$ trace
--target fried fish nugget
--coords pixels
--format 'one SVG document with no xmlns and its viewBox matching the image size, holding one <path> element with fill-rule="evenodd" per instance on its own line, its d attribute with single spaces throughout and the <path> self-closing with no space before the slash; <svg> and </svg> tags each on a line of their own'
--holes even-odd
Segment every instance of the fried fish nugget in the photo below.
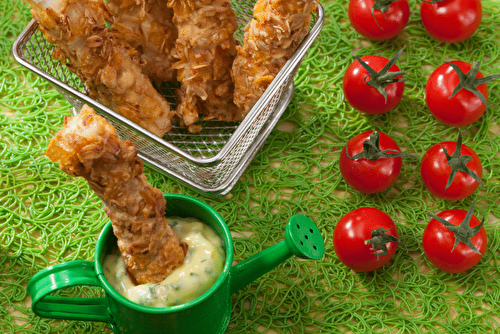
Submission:
<svg viewBox="0 0 500 334">
<path fill-rule="evenodd" d="M 157 83 L 172 81 L 176 81 L 176 72 L 172 65 L 176 60 L 175 42 L 178 34 L 177 29 L 173 21 L 173 10 L 167 6 L 167 0 L 108 0 L 107 3 L 114 15 L 112 28 L 119 33 L 119 38 L 124 40 L 139 52 L 141 58 L 145 63 L 144 68 L 145 72 L 151 79 Z"/>
<path fill-rule="evenodd" d="M 106 27 L 106 21 L 112 21 L 111 14 L 106 4 L 101 0 L 44 0 L 40 1 L 26 0 L 30 4 L 32 16 L 38 22 L 46 40 L 58 47 L 53 54 L 54 58 L 62 62 L 85 83 L 89 91 L 89 96 L 118 113 L 160 137 L 171 129 L 171 119 L 174 114 L 170 109 L 169 103 L 155 90 L 150 79 L 144 74 L 135 50 L 126 43 L 117 38 L 112 31 Z"/>
<path fill-rule="evenodd" d="M 314 0 L 298 0 L 294 1 L 280 0 L 259 0 L 254 7 L 254 17 L 245 28 L 245 32 L 242 46 L 237 46 L 237 55 L 232 68 L 232 73 L 235 86 L 234 93 L 234 102 L 241 110 L 244 116 L 248 113 L 295 51 L 300 43 L 309 31 L 311 14 L 316 8 Z"/>
<path fill-rule="evenodd" d="M 123 141 L 118 138 L 115 128 L 101 116 L 96 115 L 93 109 L 85 105 L 77 116 L 65 118 L 64 128 L 59 131 L 50 142 L 46 154 L 51 160 L 59 163 L 60 167 L 66 174 L 76 177 L 80 176 L 86 179 L 90 187 L 103 202 L 105 211 L 112 223 L 114 233 L 118 240 L 118 245 L 130 276 L 139 284 L 160 282 L 182 263 L 187 250 L 186 244 L 182 243 L 167 223 L 164 214 L 166 201 L 161 191 L 151 186 L 143 173 L 143 163 L 137 155 L 136 146 L 130 141 Z"/>
<path fill-rule="evenodd" d="M 231 76 L 231 69 L 236 53 L 236 42 L 233 35 L 237 28 L 236 15 L 232 9 L 229 0 L 170 0 L 168 4 L 174 10 L 174 21 L 178 30 L 178 38 L 176 42 L 176 48 L 179 61 L 174 64 L 174 68 L 177 69 L 177 78 L 181 85 L 177 92 L 177 100 L 178 104 L 176 112 L 182 123 L 189 131 L 196 132 L 201 130 L 201 126 L 195 123 L 200 120 L 200 114 L 205 115 L 204 119 L 216 118 L 220 120 L 229 121 L 242 120 L 241 113 L 233 102 L 233 94 L 234 86 Z"/>
</svg>

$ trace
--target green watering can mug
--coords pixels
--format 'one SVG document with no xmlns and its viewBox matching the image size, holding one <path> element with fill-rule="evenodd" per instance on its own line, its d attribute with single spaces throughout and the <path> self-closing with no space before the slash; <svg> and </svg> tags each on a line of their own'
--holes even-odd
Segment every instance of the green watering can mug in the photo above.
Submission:
<svg viewBox="0 0 500 334">
<path fill-rule="evenodd" d="M 223 333 L 228 326 L 232 310 L 231 295 L 286 260 L 293 255 L 306 259 L 318 260 L 324 253 L 324 244 L 322 236 L 313 222 L 303 215 L 293 215 L 285 228 L 285 239 L 277 244 L 233 266 L 233 241 L 228 227 L 220 215 L 212 208 L 203 202 L 188 196 L 177 194 L 164 194 L 167 201 L 165 216 L 194 217 L 209 225 L 222 238 L 226 256 L 222 273 L 213 286 L 201 296 L 189 302 L 175 306 L 159 308 L 144 306 L 133 302 L 120 295 L 105 278 L 103 270 L 104 259 L 118 243 L 109 222 L 98 237 L 94 262 L 77 260 L 59 264 L 46 268 L 32 277 L 29 282 L 27 288 L 32 298 L 32 309 L 37 316 L 49 318 L 107 322 L 115 333 L 194 333 Z M 74 286 L 97 286 L 104 290 L 104 296 L 92 298 L 68 297 L 53 295 L 55 291 Z"/>
</svg>

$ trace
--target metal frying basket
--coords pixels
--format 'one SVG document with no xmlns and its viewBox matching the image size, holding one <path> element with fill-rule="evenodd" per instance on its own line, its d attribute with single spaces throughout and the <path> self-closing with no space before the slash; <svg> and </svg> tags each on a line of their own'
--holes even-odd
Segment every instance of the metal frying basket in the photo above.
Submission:
<svg viewBox="0 0 500 334">
<path fill-rule="evenodd" d="M 223 196 L 229 193 L 267 138 L 291 100 L 294 89 L 293 79 L 307 51 L 320 32 L 324 22 L 324 9 L 319 3 L 316 12 L 312 16 L 310 31 L 294 54 L 284 66 L 265 92 L 248 114 L 243 121 L 230 123 L 214 120 L 203 121 L 203 129 L 200 133 L 192 134 L 185 129 L 174 125 L 172 129 L 164 137 L 160 138 L 87 96 L 85 84 L 63 64 L 52 58 L 53 45 L 47 42 L 38 29 L 38 25 L 33 19 L 18 37 L 13 46 L 13 55 L 17 62 L 51 83 L 73 106 L 73 113 L 77 113 L 85 103 L 91 106 L 96 112 L 110 121 L 115 127 L 120 137 L 125 140 L 129 139 L 135 143 L 141 159 L 150 166 L 179 180 L 203 194 L 215 197 Z M 252 18 L 253 12 L 254 0 L 235 0 L 232 5 L 238 16 L 238 29 L 235 34 L 235 38 L 241 41 L 243 36 L 243 29 Z M 165 84 L 157 88 L 175 109 L 175 93 L 176 85 Z"/>
</svg>

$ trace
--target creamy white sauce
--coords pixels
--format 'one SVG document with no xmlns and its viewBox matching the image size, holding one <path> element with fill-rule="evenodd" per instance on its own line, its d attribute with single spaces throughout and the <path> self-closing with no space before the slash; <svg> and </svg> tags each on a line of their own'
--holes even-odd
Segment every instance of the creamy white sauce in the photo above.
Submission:
<svg viewBox="0 0 500 334">
<path fill-rule="evenodd" d="M 180 239 L 188 244 L 188 251 L 182 265 L 176 269 L 160 283 L 153 284 L 149 283 L 135 286 L 127 275 L 125 265 L 118 251 L 107 256 L 104 263 L 104 274 L 109 283 L 124 297 L 139 304 L 155 307 L 162 307 L 182 304 L 190 301 L 202 295 L 214 284 L 222 272 L 225 259 L 225 255 L 221 239 L 209 226 L 193 218 L 177 218 L 167 218 L 168 223 Z"/>
</svg>

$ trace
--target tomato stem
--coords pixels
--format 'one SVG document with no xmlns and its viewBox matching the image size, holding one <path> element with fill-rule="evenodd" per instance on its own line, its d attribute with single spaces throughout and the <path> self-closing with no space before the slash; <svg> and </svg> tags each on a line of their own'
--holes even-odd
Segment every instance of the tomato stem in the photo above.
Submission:
<svg viewBox="0 0 500 334">
<path fill-rule="evenodd" d="M 435 219 L 445 225 L 448 231 L 454 232 L 455 240 L 451 253 L 460 242 L 466 245 L 477 254 L 482 255 L 475 246 L 470 239 L 473 237 L 480 231 L 484 224 L 484 215 L 479 225 L 474 227 L 470 227 L 470 221 L 472 217 L 475 205 L 475 199 L 468 210 L 466 215 L 460 225 L 455 225 L 438 216 L 432 215 L 434 214 L 427 213 L 431 218 Z"/>
<path fill-rule="evenodd" d="M 398 0 L 374 0 L 374 4 L 371 9 L 371 13 L 378 27 L 382 30 L 384 30 L 379 24 L 376 19 L 375 16 L 374 11 L 376 10 L 380 10 L 385 19 L 385 14 L 388 10 L 391 4 Z"/>
<path fill-rule="evenodd" d="M 406 71 L 389 72 L 390 68 L 392 67 L 402 54 L 405 48 L 404 46 L 399 52 L 395 54 L 383 68 L 378 72 L 374 70 L 365 62 L 358 56 L 354 55 L 361 65 L 367 70 L 368 74 L 364 79 L 365 82 L 372 87 L 378 90 L 379 93 L 385 97 L 385 103 L 387 103 L 387 94 L 385 88 L 388 84 L 406 81 L 406 78 L 396 78 L 396 77 L 404 75 Z M 368 76 L 370 78 L 368 81 Z"/>
<path fill-rule="evenodd" d="M 345 147 L 347 157 L 352 160 L 364 158 L 373 161 L 382 158 L 407 157 L 418 159 L 417 157 L 406 153 L 401 153 L 393 149 L 389 149 L 381 150 L 379 142 L 380 136 L 379 132 L 374 131 L 374 132 L 370 134 L 369 139 L 363 142 L 363 151 L 351 157 L 348 152 L 347 143 Z"/>
<path fill-rule="evenodd" d="M 391 242 L 395 242 L 399 244 L 407 250 L 406 246 L 396 237 L 392 235 L 385 233 L 391 230 L 390 229 L 378 228 L 371 231 L 371 239 L 365 240 L 364 244 L 368 245 L 371 244 L 375 252 L 371 254 L 378 256 L 376 257 L 378 262 L 379 257 L 388 254 L 387 243 Z M 380 252 L 376 250 L 382 250 Z"/>
<path fill-rule="evenodd" d="M 462 89 L 465 89 L 473 93 L 480 101 L 484 103 L 486 107 L 486 111 L 488 107 L 486 98 L 476 87 L 496 79 L 500 78 L 500 74 L 495 75 L 491 75 L 487 77 L 480 78 L 476 78 L 476 76 L 479 71 L 480 61 L 476 61 L 472 66 L 468 73 L 464 74 L 460 67 L 455 64 L 450 62 L 445 62 L 449 65 L 454 69 L 457 74 L 459 78 L 460 82 L 455 88 L 449 98 L 450 99 L 455 95 Z"/>
<path fill-rule="evenodd" d="M 449 154 L 445 148 L 440 144 L 446 157 L 448 161 L 447 164 L 451 169 L 449 178 L 445 187 L 445 190 L 451 185 L 457 172 L 460 171 L 470 176 L 484 187 L 483 183 L 477 174 L 473 172 L 470 168 L 465 165 L 472 160 L 471 156 L 461 156 L 462 139 L 462 135 L 460 129 L 455 150 L 451 156 Z"/>
</svg>

